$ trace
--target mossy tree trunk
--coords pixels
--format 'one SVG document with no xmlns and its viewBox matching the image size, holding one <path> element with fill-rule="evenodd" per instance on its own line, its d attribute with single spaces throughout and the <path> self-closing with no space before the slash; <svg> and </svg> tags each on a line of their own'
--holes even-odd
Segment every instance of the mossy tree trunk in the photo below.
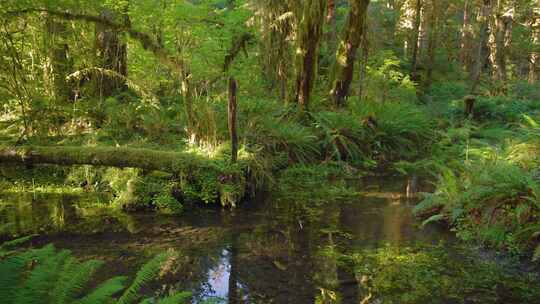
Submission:
<svg viewBox="0 0 540 304">
<path fill-rule="evenodd" d="M 345 101 L 349 94 L 350 86 L 353 79 L 354 66 L 356 59 L 356 54 L 359 46 L 362 40 L 363 33 L 365 28 L 365 21 L 367 9 L 369 4 L 369 0 L 350 0 L 350 10 L 348 18 L 336 56 L 336 61 L 334 66 L 332 87 L 330 93 L 331 98 L 335 106 L 340 107 L 345 106 Z"/>
<path fill-rule="evenodd" d="M 127 78 L 127 44 L 122 36 L 121 32 L 102 23 L 96 23 L 96 54 L 98 62 L 98 66 L 104 69 L 113 71 Z M 105 98 L 112 96 L 115 91 L 126 89 L 125 81 L 120 77 L 111 77 L 105 74 L 101 73 L 96 80 L 97 89 L 100 97 Z M 111 11 L 106 9 L 101 12 L 99 17 L 113 23 L 117 16 Z M 124 23 L 129 24 L 129 19 L 127 14 L 124 14 Z"/>
<path fill-rule="evenodd" d="M 296 60 L 296 92 L 295 99 L 298 105 L 300 113 L 307 111 L 309 107 L 312 88 L 316 77 L 319 48 L 325 18 L 326 4 L 326 0 L 307 0 L 300 4 L 299 17 L 297 39 Z"/>
<path fill-rule="evenodd" d="M 230 77 L 229 82 L 229 89 L 228 112 L 228 125 L 231 144 L 231 160 L 234 164 L 237 160 L 238 148 L 237 119 L 237 84 L 236 80 L 232 77 Z"/>
<path fill-rule="evenodd" d="M 124 168 L 130 167 L 151 170 L 157 170 L 174 173 L 179 172 L 188 172 L 195 169 L 214 169 L 214 163 L 210 160 L 190 153 L 168 152 L 148 149 L 126 148 L 104 147 L 80 147 L 58 146 L 54 147 L 32 146 L 23 146 L 21 147 L 0 147 L 0 164 L 49 164 L 69 166 L 70 165 L 88 165 Z"/>
<path fill-rule="evenodd" d="M 66 80 L 66 76 L 73 71 L 73 63 L 69 55 L 69 44 L 67 43 L 68 25 L 63 21 L 56 20 L 52 15 L 44 13 L 46 33 L 45 39 L 46 55 L 43 72 L 45 87 L 49 96 L 55 101 L 55 104 L 61 104 L 66 102 L 69 98 L 71 94 L 71 90 Z"/>
</svg>

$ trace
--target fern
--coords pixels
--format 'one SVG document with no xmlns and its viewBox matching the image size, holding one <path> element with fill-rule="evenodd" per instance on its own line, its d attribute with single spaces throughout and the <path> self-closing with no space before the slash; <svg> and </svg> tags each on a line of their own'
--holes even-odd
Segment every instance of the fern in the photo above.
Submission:
<svg viewBox="0 0 540 304">
<path fill-rule="evenodd" d="M 63 250 L 55 254 L 54 253 L 54 248 L 51 244 L 48 250 L 43 252 L 44 254 L 35 259 L 37 266 L 31 271 L 29 276 L 25 280 L 15 297 L 14 303 L 49 303 L 53 302 L 49 295 L 50 290 L 54 288 L 54 285 L 57 281 L 61 273 L 59 270 L 65 260 L 72 254 L 68 250 Z"/>
<path fill-rule="evenodd" d="M 441 221 L 445 219 L 445 216 L 442 214 L 435 214 L 430 217 L 422 222 L 422 225 L 423 227 L 429 224 L 430 223 Z"/>
<path fill-rule="evenodd" d="M 142 302 L 139 304 L 151 304 L 155 303 L 160 304 L 176 304 L 185 303 L 190 299 L 192 294 L 189 292 L 183 292 L 181 293 L 175 294 L 161 299 L 156 302 L 154 298 L 150 298 L 146 299 Z"/>
<path fill-rule="evenodd" d="M 69 303 L 69 301 L 77 296 L 84 288 L 89 279 L 95 272 L 98 269 L 103 265 L 103 262 L 95 260 L 90 260 L 83 263 L 78 263 L 74 257 L 70 257 L 64 265 L 51 297 L 55 303 L 62 304 Z"/>
<path fill-rule="evenodd" d="M 118 301 L 118 304 L 126 304 L 135 303 L 138 298 L 139 298 L 139 294 L 142 288 L 151 281 L 156 278 L 159 273 L 161 267 L 164 262 L 171 256 L 167 253 L 163 253 L 156 256 L 144 265 L 142 267 L 137 273 L 135 278 L 133 282 L 123 294 Z"/>
<path fill-rule="evenodd" d="M 0 299 L 3 299 L 4 303 L 13 303 L 16 296 L 19 291 L 16 287 L 20 285 L 22 281 L 22 275 L 27 269 L 28 264 L 39 256 L 42 256 L 50 254 L 54 251 L 54 247 L 48 246 L 41 249 L 28 251 L 24 253 L 12 256 L 0 262 L 0 284 Z"/>
<path fill-rule="evenodd" d="M 89 294 L 84 297 L 80 300 L 75 303 L 80 304 L 84 304 L 105 303 L 109 300 L 116 294 L 125 288 L 125 282 L 127 281 L 127 277 L 121 276 L 117 276 L 106 281 L 100 285 L 94 290 Z"/>
<path fill-rule="evenodd" d="M 115 296 L 125 288 L 126 277 L 114 277 L 106 281 L 94 289 L 89 291 L 85 288 L 93 275 L 104 263 L 96 260 L 80 262 L 72 256 L 70 251 L 66 250 L 56 251 L 53 245 L 48 245 L 40 249 L 32 249 L 13 254 L 0 260 L 0 298 L 2 304 L 24 304 L 33 303 L 41 304 L 90 304 L 113 303 L 117 302 Z M 134 303 L 140 298 L 141 289 L 158 276 L 162 264 L 171 254 L 165 253 L 157 256 L 144 265 L 137 274 L 131 285 L 121 296 L 117 303 Z M 154 299 L 150 303 L 182 303 L 190 297 L 190 293 L 178 293 L 162 299 Z M 25 238 L 0 245 L 0 249 L 10 248 L 28 239 Z"/>
</svg>

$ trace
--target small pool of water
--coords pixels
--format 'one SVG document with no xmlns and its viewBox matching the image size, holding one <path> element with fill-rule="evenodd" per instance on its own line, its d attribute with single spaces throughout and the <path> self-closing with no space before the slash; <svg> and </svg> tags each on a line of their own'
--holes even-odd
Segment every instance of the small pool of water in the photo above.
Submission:
<svg viewBox="0 0 540 304">
<path fill-rule="evenodd" d="M 411 214 L 412 203 L 401 197 L 402 182 L 382 187 L 374 185 L 361 185 L 367 192 L 352 200 L 323 204 L 311 204 L 307 202 L 282 201 L 269 195 L 247 203 L 237 210 L 201 209 L 190 210 L 179 216 L 168 216 L 153 214 L 127 214 L 107 208 L 107 199 L 98 196 L 42 195 L 27 194 L 21 195 L 5 194 L 0 196 L 0 241 L 31 233 L 40 234 L 32 243 L 37 246 L 52 242 L 58 247 L 70 249 L 81 258 L 97 258 L 106 261 L 107 277 L 114 275 L 131 274 L 152 255 L 173 248 L 181 253 L 176 274 L 161 284 L 163 288 L 174 290 L 191 290 L 194 295 L 193 303 L 315 303 L 331 286 L 343 303 L 359 303 L 361 297 L 352 272 L 339 262 L 337 256 L 328 253 L 349 253 L 391 245 L 400 247 L 453 242 L 452 235 L 434 226 L 420 229 Z"/>
</svg>

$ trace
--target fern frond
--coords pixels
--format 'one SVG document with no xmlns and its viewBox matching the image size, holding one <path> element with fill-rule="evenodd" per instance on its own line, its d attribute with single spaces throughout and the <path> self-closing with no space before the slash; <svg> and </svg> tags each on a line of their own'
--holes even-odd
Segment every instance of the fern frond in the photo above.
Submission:
<svg viewBox="0 0 540 304">
<path fill-rule="evenodd" d="M 187 303 L 191 298 L 192 294 L 189 292 L 183 292 L 176 294 L 161 299 L 156 303 L 161 304 L 180 304 Z"/>
<path fill-rule="evenodd" d="M 31 272 L 28 278 L 24 282 L 24 283 L 20 288 L 15 298 L 15 303 L 49 303 L 49 293 L 54 287 L 59 278 L 60 272 L 58 271 L 71 254 L 69 250 L 63 250 L 55 254 L 54 247 L 50 255 L 37 257 L 34 261 L 38 264 Z"/>
<path fill-rule="evenodd" d="M 64 266 L 60 272 L 60 276 L 52 293 L 51 294 L 51 302 L 61 304 L 70 303 L 84 288 L 97 269 L 103 265 L 103 262 L 95 260 L 90 260 L 80 264 L 75 258 L 69 257 Z"/>
<path fill-rule="evenodd" d="M 117 293 L 124 289 L 127 277 L 122 276 L 118 276 L 110 279 L 106 281 L 100 285 L 89 294 L 84 297 L 80 300 L 75 303 L 79 304 L 89 304 L 106 303 L 110 302 L 113 296 Z"/>
<path fill-rule="evenodd" d="M 32 235 L 30 235 L 22 237 L 9 241 L 5 242 L 0 245 L 0 255 L 3 251 L 10 250 L 25 243 L 37 235 L 34 234 Z"/>
<path fill-rule="evenodd" d="M 135 279 L 129 287 L 120 298 L 118 301 L 118 304 L 129 304 L 134 303 L 138 300 L 140 291 L 143 287 L 157 277 L 159 273 L 162 264 L 166 261 L 169 256 L 169 253 L 163 253 L 156 256 L 144 265 L 142 267 L 137 273 Z"/>
<path fill-rule="evenodd" d="M 424 227 L 430 223 L 436 222 L 444 220 L 444 215 L 440 214 L 436 214 L 434 215 L 433 215 L 424 221 L 422 223 L 422 227 Z"/>
<path fill-rule="evenodd" d="M 7 304 L 14 303 L 15 298 L 18 291 L 18 288 L 22 281 L 22 276 L 30 262 L 34 260 L 36 256 L 40 256 L 52 254 L 54 253 L 54 247 L 48 246 L 41 249 L 28 251 L 14 256 L 12 256 L 0 261 L 0 299 Z"/>
</svg>

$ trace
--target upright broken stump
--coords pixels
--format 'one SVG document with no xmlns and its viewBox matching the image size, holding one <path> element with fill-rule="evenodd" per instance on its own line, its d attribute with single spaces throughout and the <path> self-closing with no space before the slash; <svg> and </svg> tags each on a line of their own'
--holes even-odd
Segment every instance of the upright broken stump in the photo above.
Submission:
<svg viewBox="0 0 540 304">
<path fill-rule="evenodd" d="M 469 117 L 473 115 L 474 113 L 474 105 L 476 101 L 476 97 L 472 95 L 467 95 L 464 99 L 464 113 L 466 117 Z"/>
</svg>

